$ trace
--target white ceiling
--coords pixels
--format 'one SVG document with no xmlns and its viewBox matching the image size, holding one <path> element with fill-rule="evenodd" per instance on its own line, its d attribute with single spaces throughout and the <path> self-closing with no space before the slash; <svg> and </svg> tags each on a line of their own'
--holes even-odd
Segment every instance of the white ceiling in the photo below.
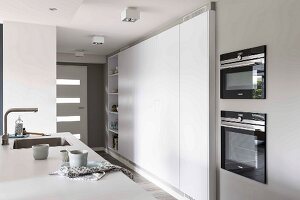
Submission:
<svg viewBox="0 0 300 200">
<path fill-rule="evenodd" d="M 5 20 L 20 21 L 24 22 L 54 25 L 58 26 L 57 31 L 57 51 L 60 53 L 73 53 L 77 49 L 85 49 L 87 54 L 107 55 L 118 49 L 163 27 L 209 2 L 209 0 L 0 0 L 0 19 Z M 134 23 L 129 23 L 121 22 L 120 17 L 122 10 L 127 7 L 138 7 L 141 12 L 141 19 Z M 98 46 L 91 45 L 91 37 L 94 35 L 101 35 L 105 36 L 105 44 Z M 48 7 L 55 7 L 59 9 L 54 12 L 49 11 Z"/>
<path fill-rule="evenodd" d="M 0 19 L 3 21 L 7 20 L 10 21 L 17 21 L 24 22 L 41 24 L 60 25 L 67 24 L 70 22 L 80 6 L 84 0 L 0 0 Z M 52 7 L 56 7 L 58 9 L 57 12 L 53 12 L 48 9 Z"/>
</svg>

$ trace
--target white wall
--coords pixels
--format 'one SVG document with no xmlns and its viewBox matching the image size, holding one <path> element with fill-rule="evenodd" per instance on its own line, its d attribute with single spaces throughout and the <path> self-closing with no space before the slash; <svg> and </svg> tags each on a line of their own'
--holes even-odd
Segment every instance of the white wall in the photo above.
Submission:
<svg viewBox="0 0 300 200">
<path fill-rule="evenodd" d="M 220 171 L 219 178 L 219 195 L 221 200 L 299 200 L 300 196 L 300 179 L 299 175 L 300 163 L 300 135 L 299 128 L 300 120 L 299 116 L 300 110 L 300 65 L 300 27 L 299 23 L 300 15 L 300 1 L 294 0 L 220 0 L 217 4 L 216 20 L 217 26 L 217 66 L 219 66 L 219 54 L 266 44 L 267 46 L 267 100 L 220 100 L 219 95 L 219 82 L 217 82 L 217 100 L 219 108 L 216 115 L 220 117 L 220 110 L 231 110 L 257 112 L 263 112 L 268 114 L 267 119 L 267 171 L 268 183 L 265 185 L 223 170 L 218 167 Z M 217 132 L 218 140 L 218 147 L 220 147 L 220 118 L 218 118 Z M 220 164 L 220 148 L 219 151 L 218 161 Z"/>
<path fill-rule="evenodd" d="M 39 107 L 39 113 L 34 113 L 20 114 L 23 116 L 24 124 L 27 130 L 51 133 L 56 132 L 56 27 L 12 22 L 4 22 L 4 46 L 3 93 L 4 98 L 3 106 L 4 112 L 8 109 L 14 107 Z M 19 114 L 9 114 L 8 129 L 10 133 L 14 133 L 14 122 Z"/>
<path fill-rule="evenodd" d="M 76 57 L 75 54 L 67 53 L 57 53 L 57 62 L 64 62 L 81 63 L 89 63 L 102 64 L 106 63 L 106 56 L 95 55 L 91 54 L 86 54 L 82 57 Z"/>
</svg>

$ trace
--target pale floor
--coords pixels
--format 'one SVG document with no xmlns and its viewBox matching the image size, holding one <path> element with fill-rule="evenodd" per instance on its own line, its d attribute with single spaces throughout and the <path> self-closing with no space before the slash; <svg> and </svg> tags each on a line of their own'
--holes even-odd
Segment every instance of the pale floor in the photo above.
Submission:
<svg viewBox="0 0 300 200">
<path fill-rule="evenodd" d="M 160 188 L 137 173 L 131 170 L 133 172 L 134 176 L 134 181 L 138 184 L 145 190 L 150 193 L 151 193 L 151 195 L 157 199 L 164 200 L 176 200 L 176 198 L 175 198 Z M 123 164 L 108 154 L 102 151 L 101 152 L 97 152 L 98 154 L 111 163 L 128 169 L 130 170 L 127 166 Z"/>
</svg>

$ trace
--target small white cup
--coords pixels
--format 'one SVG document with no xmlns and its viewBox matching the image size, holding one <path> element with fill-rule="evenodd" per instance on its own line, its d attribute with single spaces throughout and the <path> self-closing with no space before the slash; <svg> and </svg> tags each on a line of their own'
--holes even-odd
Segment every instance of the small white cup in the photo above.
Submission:
<svg viewBox="0 0 300 200">
<path fill-rule="evenodd" d="M 87 162 L 88 152 L 87 150 L 71 150 L 73 151 L 69 151 L 69 161 L 70 167 L 78 167 L 87 166 Z"/>
<path fill-rule="evenodd" d="M 35 160 L 43 160 L 47 159 L 49 152 L 49 144 L 40 144 L 32 146 L 33 152 L 33 156 Z"/>
<path fill-rule="evenodd" d="M 62 158 L 62 162 L 65 163 L 69 162 L 69 160 L 68 151 L 66 150 L 62 150 L 60 151 Z"/>
</svg>

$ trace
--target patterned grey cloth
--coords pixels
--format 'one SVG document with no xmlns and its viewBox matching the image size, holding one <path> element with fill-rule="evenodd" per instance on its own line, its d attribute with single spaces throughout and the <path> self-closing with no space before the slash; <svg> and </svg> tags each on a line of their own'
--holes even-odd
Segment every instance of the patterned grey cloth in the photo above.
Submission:
<svg viewBox="0 0 300 200">
<path fill-rule="evenodd" d="M 110 163 L 106 161 L 100 161 L 98 166 L 88 167 L 75 167 L 63 166 L 57 171 L 51 173 L 48 175 L 59 175 L 70 178 L 76 180 L 89 180 L 96 181 L 101 179 L 106 173 L 120 171 L 122 172 L 130 178 L 133 179 L 133 174 L 128 170 L 119 166 L 113 165 Z"/>
</svg>

